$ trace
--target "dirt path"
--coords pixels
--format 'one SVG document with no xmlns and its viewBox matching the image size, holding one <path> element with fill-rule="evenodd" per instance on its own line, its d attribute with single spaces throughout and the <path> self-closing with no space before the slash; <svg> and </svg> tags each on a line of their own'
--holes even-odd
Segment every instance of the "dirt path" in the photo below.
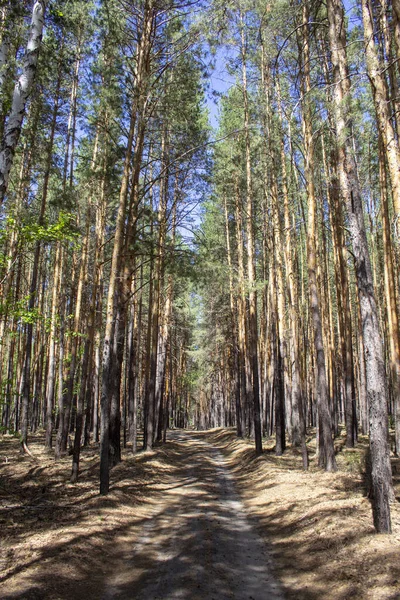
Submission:
<svg viewBox="0 0 400 600">
<path fill-rule="evenodd" d="M 102 600 L 154 600 L 159 599 L 222 600 L 233 599 L 242 600 L 283 599 L 279 584 L 273 578 L 269 569 L 269 559 L 264 544 L 249 522 L 242 503 L 234 488 L 232 477 L 225 466 L 223 456 L 194 433 L 175 433 L 171 436 L 173 441 L 174 463 L 173 482 L 165 486 L 160 501 L 154 505 L 152 514 L 142 525 L 139 539 L 132 539 L 131 549 L 128 542 L 115 576 L 107 584 Z"/>
<path fill-rule="evenodd" d="M 364 455 L 368 444 L 367 438 L 362 438 L 357 449 L 339 449 L 345 438 L 337 438 L 339 470 L 335 473 L 322 473 L 313 457 L 315 438 L 310 439 L 311 464 L 308 473 L 303 472 L 300 455 L 288 449 L 283 457 L 275 457 L 273 440 L 266 441 L 264 454 L 256 458 L 252 442 L 237 439 L 233 429 L 206 432 L 168 432 L 168 443 L 149 453 L 131 454 L 129 447 L 123 451 L 123 461 L 111 471 L 111 491 L 106 497 L 98 494 L 98 447 L 94 444 L 82 450 L 81 477 L 76 485 L 69 482 L 71 459 L 67 457 L 55 462 L 53 454 L 44 449 L 42 431 L 30 440 L 35 460 L 20 454 L 18 439 L 0 435 L 0 600 L 151 600 L 164 599 L 239 600 L 280 599 L 284 595 L 289 600 L 400 600 L 400 502 L 392 506 L 392 536 L 374 534 L 370 502 L 365 493 Z M 400 500 L 400 459 L 392 457 L 396 496 Z M 275 581 L 269 568 L 271 554 L 273 558 Z"/>
</svg>

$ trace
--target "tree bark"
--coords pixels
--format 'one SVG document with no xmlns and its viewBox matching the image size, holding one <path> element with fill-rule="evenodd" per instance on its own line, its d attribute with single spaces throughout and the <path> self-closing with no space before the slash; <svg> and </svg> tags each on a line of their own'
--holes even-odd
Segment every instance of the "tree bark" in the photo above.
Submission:
<svg viewBox="0 0 400 600">
<path fill-rule="evenodd" d="M 280 87 L 278 78 L 277 83 L 278 114 L 280 127 L 280 159 L 282 174 L 282 187 L 284 202 L 284 229 L 285 233 L 284 246 L 286 269 L 286 281 L 290 330 L 290 351 L 289 349 L 291 368 L 291 408 L 292 412 L 291 419 L 291 442 L 294 447 L 302 447 L 303 468 L 308 470 L 308 454 L 306 444 L 306 430 L 300 374 L 299 359 L 298 355 L 299 351 L 298 318 L 297 310 L 298 302 L 298 292 L 297 277 L 293 255 L 293 250 L 297 244 L 294 236 L 290 213 L 288 183 L 283 132 L 283 120 Z"/>
<path fill-rule="evenodd" d="M 371 83 L 378 126 L 382 136 L 386 156 L 390 175 L 394 208 L 396 219 L 400 218 L 400 149 L 398 139 L 390 118 L 388 91 L 385 79 L 382 70 L 374 38 L 374 22 L 371 0 L 362 0 L 362 14 L 364 30 L 364 43 L 368 75 Z"/>
<path fill-rule="evenodd" d="M 233 346 L 234 362 L 233 368 L 234 370 L 234 391 L 235 399 L 236 421 L 236 431 L 238 437 L 243 437 L 243 431 L 242 412 L 240 388 L 240 374 L 239 351 L 237 314 L 237 311 L 234 292 L 232 255 L 230 233 L 228 207 L 226 195 L 224 194 L 225 233 L 229 275 L 230 316 L 232 341 Z"/>
<path fill-rule="evenodd" d="M 333 471 L 337 470 L 332 434 L 332 425 L 329 404 L 325 354 L 323 340 L 320 300 L 317 282 L 317 263 L 316 258 L 317 234 L 317 213 L 313 170 L 314 160 L 314 142 L 311 121 L 310 101 L 309 97 L 311 88 L 310 79 L 310 62 L 308 22 L 309 18 L 308 5 L 305 1 L 303 5 L 302 44 L 301 60 L 302 74 L 302 87 L 303 103 L 302 120 L 305 149 L 305 174 L 308 205 L 307 232 L 307 258 L 311 313 L 314 338 L 314 345 L 317 373 L 317 390 L 319 457 L 319 464 L 327 471 Z"/>
<path fill-rule="evenodd" d="M 244 124 L 246 155 L 246 223 L 247 245 L 247 277 L 249 288 L 248 296 L 249 304 L 249 351 L 253 385 L 253 402 L 255 446 L 256 454 L 262 454 L 262 441 L 259 382 L 258 355 L 258 335 L 257 312 L 257 297 L 255 287 L 256 278 L 254 240 L 253 207 L 251 165 L 249 121 L 249 113 L 247 83 L 246 52 L 246 45 L 244 24 L 242 20 L 241 27 L 242 82 L 243 86 L 244 118 Z"/>
<path fill-rule="evenodd" d="M 346 36 L 344 24 L 344 10 L 341 0 L 328 0 L 329 36 L 334 74 L 334 105 L 337 133 L 337 142 L 339 181 L 341 193 L 346 202 L 349 220 L 349 227 L 354 256 L 362 326 L 365 357 L 370 421 L 370 442 L 372 490 L 374 524 L 377 532 L 387 533 L 391 532 L 390 511 L 390 502 L 394 497 L 392 481 L 388 439 L 387 387 L 377 309 L 374 294 L 372 273 L 365 229 L 361 191 L 352 150 L 352 136 L 349 110 L 350 90 L 351 85 L 348 71 L 346 49 Z M 369 0 L 363 0 L 363 15 L 369 8 Z"/>
<path fill-rule="evenodd" d="M 382 232 L 383 240 L 384 284 L 386 305 L 389 346 L 390 369 L 392 386 L 394 408 L 395 430 L 395 446 L 396 454 L 400 455 L 400 347 L 399 324 L 395 283 L 395 274 L 393 260 L 393 251 L 390 233 L 389 211 L 388 207 L 387 188 L 386 167 L 385 158 L 381 136 L 379 136 L 379 169 L 380 177 L 381 199 Z"/>
<path fill-rule="evenodd" d="M 0 149 L 0 205 L 3 203 L 7 189 L 10 171 L 13 164 L 15 150 L 21 133 L 23 120 L 25 115 L 25 109 L 28 98 L 32 90 L 35 77 L 42 38 L 46 5 L 45 0 L 36 0 L 33 5 L 30 34 L 27 46 L 21 75 L 15 87 L 13 95 L 11 110 L 5 127 L 4 134 Z"/>
</svg>

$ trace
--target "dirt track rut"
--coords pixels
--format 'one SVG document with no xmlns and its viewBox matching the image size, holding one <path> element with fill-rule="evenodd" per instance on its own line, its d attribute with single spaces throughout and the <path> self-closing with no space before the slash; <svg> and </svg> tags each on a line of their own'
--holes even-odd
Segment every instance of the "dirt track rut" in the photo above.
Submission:
<svg viewBox="0 0 400 600">
<path fill-rule="evenodd" d="M 271 574 L 269 556 L 263 542 L 248 519 L 243 505 L 235 490 L 233 478 L 225 465 L 223 455 L 194 433 L 174 432 L 172 436 L 171 448 L 174 453 L 174 472 L 171 484 L 165 487 L 160 502 L 156 503 L 151 515 L 142 525 L 140 536 L 136 538 L 135 545 L 125 551 L 115 574 L 108 582 L 102 600 L 184 600 L 282 600 L 284 596 L 279 584 Z"/>
</svg>

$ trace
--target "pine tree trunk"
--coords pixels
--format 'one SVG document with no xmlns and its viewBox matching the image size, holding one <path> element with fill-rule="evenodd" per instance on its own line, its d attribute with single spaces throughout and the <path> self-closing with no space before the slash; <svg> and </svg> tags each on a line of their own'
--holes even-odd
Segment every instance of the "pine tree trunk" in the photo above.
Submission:
<svg viewBox="0 0 400 600">
<path fill-rule="evenodd" d="M 318 433 L 319 465 L 329 472 L 337 469 L 332 434 L 332 427 L 329 403 L 328 387 L 322 325 L 320 296 L 318 291 L 316 254 L 318 233 L 317 226 L 317 212 L 313 171 L 314 159 L 314 142 L 311 121 L 310 103 L 309 98 L 311 86 L 310 81 L 310 63 L 308 21 L 309 17 L 307 3 L 303 3 L 302 46 L 301 59 L 303 103 L 302 119 L 303 133 L 305 148 L 305 174 L 308 205 L 307 230 L 307 259 L 311 314 L 314 342 L 314 346 L 317 374 L 316 389 L 318 413 Z"/>
<path fill-rule="evenodd" d="M 332 158 L 332 171 L 329 171 L 324 151 L 324 168 L 327 178 L 330 182 L 328 193 L 329 210 L 332 233 L 337 296 L 338 310 L 338 325 L 341 350 L 341 388 L 344 399 L 346 432 L 346 447 L 354 447 L 357 428 L 355 408 L 354 362 L 353 358 L 352 337 L 353 337 L 350 304 L 349 280 L 345 256 L 346 250 L 345 246 L 343 217 L 339 191 L 339 185 L 337 171 L 337 158 L 335 154 Z"/>
<path fill-rule="evenodd" d="M 238 346 L 240 379 L 240 393 L 242 400 L 242 430 L 244 435 L 247 431 L 247 416 L 249 412 L 249 407 L 252 397 L 252 386 L 248 355 L 248 339 L 246 317 L 246 306 L 245 295 L 244 254 L 243 231 L 242 215 L 239 186 L 237 180 L 235 183 L 235 210 L 236 232 L 236 247 L 238 266 L 238 283 L 239 287 L 238 306 Z"/>
<path fill-rule="evenodd" d="M 280 228 L 280 222 L 278 210 L 278 193 L 276 184 L 273 173 L 271 185 L 273 222 L 274 227 L 273 232 L 273 260 L 272 276 L 274 284 L 274 293 L 276 297 L 275 307 L 276 321 L 276 329 L 275 333 L 276 343 L 276 357 L 275 364 L 276 368 L 275 379 L 276 383 L 275 408 L 276 444 L 275 452 L 277 456 L 281 456 L 286 449 L 285 424 L 285 381 L 288 377 L 287 372 L 285 378 L 286 360 L 286 347 L 284 338 L 285 322 L 284 288 L 281 257 L 282 242 Z M 274 171 L 274 165 L 271 170 Z"/>
<path fill-rule="evenodd" d="M 395 428 L 395 442 L 396 454 L 400 455 L 400 348 L 399 327 L 393 258 L 393 253 L 390 232 L 390 228 L 387 193 L 386 168 L 382 139 L 379 136 L 379 164 L 381 196 L 382 229 L 383 241 L 384 263 L 384 283 L 387 312 L 388 335 L 389 341 L 390 369 L 392 384 L 394 406 Z"/>
<path fill-rule="evenodd" d="M 135 455 L 137 451 L 138 405 L 139 393 L 139 375 L 140 367 L 139 363 L 142 305 L 142 292 L 134 293 L 132 309 L 133 313 L 131 317 L 132 321 L 132 336 L 130 340 L 128 374 L 128 406 L 129 440 L 132 444 L 132 451 Z M 141 265 L 139 283 L 140 288 L 143 280 L 143 265 Z M 132 285 L 137 281 L 134 278 Z"/>
<path fill-rule="evenodd" d="M 400 216 L 400 149 L 399 142 L 390 117 L 388 92 L 386 83 L 381 66 L 374 38 L 374 21 L 371 0 L 362 0 L 362 14 L 364 29 L 364 40 L 367 69 L 372 89 L 378 125 L 382 137 L 390 175 L 394 209 L 396 217 L 398 220 Z"/>
<path fill-rule="evenodd" d="M 397 59 L 400 60 L 400 0 L 392 0 L 393 13 L 394 35 L 395 42 L 397 54 Z"/>
<path fill-rule="evenodd" d="M 298 316 L 297 312 L 298 300 L 297 279 L 293 257 L 292 249 L 296 247 L 290 215 L 289 198 L 285 151 L 282 127 L 283 122 L 279 78 L 277 82 L 278 106 L 278 113 L 281 131 L 280 140 L 280 158 L 282 173 L 282 185 L 284 201 L 284 229 L 285 233 L 284 250 L 285 254 L 288 306 L 290 329 L 290 343 L 291 383 L 291 406 L 292 412 L 291 442 L 294 447 L 301 447 L 302 451 L 304 469 L 308 469 L 308 455 L 305 438 L 306 434 L 306 427 L 304 416 L 303 400 L 301 387 L 298 351 L 299 346 L 298 335 Z"/>
<path fill-rule="evenodd" d="M 86 390 L 91 344 L 93 338 L 94 316 L 91 310 L 88 318 L 89 318 L 84 345 L 84 350 L 82 358 L 82 363 L 80 383 L 80 387 L 77 398 L 76 419 L 75 435 L 74 439 L 71 481 L 73 483 L 77 481 L 79 472 L 79 465 L 84 412 L 84 402 L 86 395 Z M 89 201 L 86 217 L 86 230 L 83 242 L 81 259 L 81 263 L 78 286 L 74 333 L 76 346 L 81 332 L 81 320 L 80 315 L 82 311 L 83 297 L 87 283 L 89 254 L 91 217 L 91 201 Z M 92 167 L 97 153 L 97 148 L 95 144 L 94 157 L 92 161 Z M 75 373 L 70 373 L 70 378 L 72 374 L 72 386 L 75 382 Z"/>
<path fill-rule="evenodd" d="M 248 98 L 247 85 L 246 52 L 244 25 L 242 22 L 241 34 L 242 72 L 244 112 L 244 124 L 246 155 L 246 223 L 247 245 L 247 277 L 249 288 L 248 298 L 249 304 L 249 354 L 253 385 L 253 404 L 254 426 L 255 446 L 256 454 L 262 454 L 262 441 L 259 382 L 258 349 L 257 299 L 255 287 L 256 278 L 255 263 L 253 212 L 250 143 Z"/>
<path fill-rule="evenodd" d="M 156 248 L 156 255 L 154 264 L 153 279 L 153 290 L 149 326 L 151 330 L 149 377 L 148 382 L 147 400 L 148 406 L 147 413 L 146 444 L 146 449 L 150 450 L 153 446 L 157 432 L 158 411 L 156 390 L 157 382 L 157 376 L 158 356 L 160 332 L 160 309 L 162 284 L 164 268 L 164 261 L 167 207 L 168 189 L 168 180 L 167 159 L 168 153 L 167 132 L 165 127 L 162 134 L 161 149 L 161 154 L 162 172 L 167 171 L 167 174 L 163 176 L 160 183 L 158 212 L 157 217 L 158 226 Z"/>
<path fill-rule="evenodd" d="M 172 310 L 174 287 L 173 275 L 169 274 L 168 278 L 165 305 L 160 317 L 161 321 L 159 336 L 157 356 L 156 384 L 155 395 L 156 417 L 157 420 L 155 429 L 157 433 L 157 441 L 162 441 L 163 437 L 163 415 L 164 411 L 163 402 L 167 360 L 167 353 L 169 342 L 169 335 Z M 177 218 L 177 208 L 179 195 L 178 186 L 178 178 L 176 178 L 172 213 L 171 236 L 171 245 L 174 249 L 175 243 L 176 228 Z M 163 255 L 162 260 L 164 264 L 165 257 Z M 168 206 L 165 200 L 165 209 Z M 165 213 L 164 220 L 168 216 Z M 164 255 L 165 251 L 160 248 Z"/>
<path fill-rule="evenodd" d="M 390 502 L 394 497 L 392 482 L 388 440 L 387 387 L 378 316 L 374 293 L 372 273 L 365 229 L 361 191 L 352 151 L 351 125 L 347 108 L 350 92 L 350 80 L 348 72 L 346 49 L 346 37 L 344 25 L 344 12 L 341 0 L 328 0 L 329 35 L 334 73 L 334 106 L 337 129 L 337 143 L 339 180 L 341 192 L 346 202 L 349 219 L 349 229 L 354 255 L 361 316 L 365 357 L 370 420 L 370 442 L 372 490 L 374 524 L 377 532 L 387 533 L 391 532 L 390 511 Z M 368 9 L 368 0 L 363 0 L 363 15 Z"/>
<path fill-rule="evenodd" d="M 224 193 L 224 204 L 225 230 L 227 254 L 229 275 L 230 312 L 231 326 L 231 331 L 234 359 L 234 363 L 233 367 L 234 373 L 234 388 L 236 419 L 236 429 L 238 437 L 243 437 L 243 431 L 242 412 L 240 388 L 240 374 L 239 351 L 238 333 L 237 312 L 234 294 L 233 273 L 232 256 L 229 223 L 228 206 L 226 196 Z"/>
<path fill-rule="evenodd" d="M 130 164 L 136 119 L 136 111 L 134 105 L 131 114 L 128 140 L 125 158 L 123 176 L 120 190 L 118 211 L 115 232 L 109 284 L 108 289 L 105 330 L 103 346 L 101 399 L 100 406 L 100 494 L 108 494 L 109 488 L 109 457 L 110 435 L 110 399 L 109 395 L 112 372 L 112 347 L 114 332 L 115 309 L 116 307 L 115 298 L 117 291 L 117 283 L 121 268 L 121 253 L 123 248 L 129 177 L 130 171 Z"/>
<path fill-rule="evenodd" d="M 266 162 L 270 161 L 268 174 L 265 183 L 265 192 L 270 191 L 272 215 L 272 240 L 273 244 L 272 259 L 272 279 L 275 297 L 274 302 L 275 310 L 273 311 L 277 318 L 275 336 L 276 343 L 275 352 L 275 365 L 276 369 L 275 378 L 276 383 L 275 406 L 276 446 L 275 453 L 279 456 L 283 454 L 286 446 L 286 433 L 285 412 L 291 416 L 291 407 L 290 380 L 287 361 L 287 348 L 285 333 L 287 329 L 285 299 L 285 287 L 283 273 L 282 251 L 283 247 L 278 192 L 276 154 L 272 141 L 273 134 L 271 108 L 270 90 L 271 86 L 269 67 L 263 60 L 263 85 L 266 99 L 265 134 L 268 140 Z M 285 408 L 285 401 L 289 404 Z"/>
<path fill-rule="evenodd" d="M 60 287 L 60 283 L 62 275 L 62 260 L 61 262 L 62 252 L 61 243 L 58 241 L 56 249 L 53 283 L 52 301 L 50 323 L 50 334 L 48 342 L 49 348 L 49 356 L 47 370 L 46 403 L 46 430 L 45 447 L 52 448 L 52 439 L 54 427 L 54 400 L 56 376 L 56 331 L 57 327 L 56 318 L 59 301 Z"/>
<path fill-rule="evenodd" d="M 26 336 L 25 359 L 23 371 L 23 383 L 22 388 L 23 392 L 21 418 L 21 442 L 24 449 L 27 450 L 28 438 L 28 425 L 30 397 L 31 375 L 31 360 L 33 333 L 33 323 L 31 320 L 26 327 Z M 46 208 L 52 162 L 55 135 L 59 104 L 59 95 L 61 83 L 61 72 L 59 71 L 55 102 L 53 112 L 49 139 L 46 163 L 46 169 L 44 174 L 42 195 L 39 215 L 38 220 L 38 225 L 43 227 Z M 32 312 L 36 304 L 38 273 L 39 263 L 41 251 L 41 242 L 37 241 L 35 247 L 32 269 L 32 273 L 29 294 L 28 311 Z M 1 194 L 1 174 L 0 176 L 0 196 Z"/>
</svg>

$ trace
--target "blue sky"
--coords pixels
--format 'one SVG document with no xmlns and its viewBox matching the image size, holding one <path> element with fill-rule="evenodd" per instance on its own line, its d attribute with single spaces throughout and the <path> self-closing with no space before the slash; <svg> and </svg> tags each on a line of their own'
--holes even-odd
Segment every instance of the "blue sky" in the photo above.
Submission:
<svg viewBox="0 0 400 600">
<path fill-rule="evenodd" d="M 226 63 L 230 56 L 232 56 L 232 52 L 225 48 L 220 48 L 217 52 L 216 56 L 215 67 L 210 77 L 210 90 L 223 94 L 227 92 L 231 86 L 235 83 L 235 77 L 229 74 L 226 69 Z M 210 120 L 211 124 L 215 129 L 218 125 L 219 105 L 216 98 L 207 98 L 207 104 L 210 114 Z"/>
<path fill-rule="evenodd" d="M 210 93 L 206 103 L 209 110 L 210 118 L 210 123 L 216 129 L 218 125 L 219 107 L 219 103 L 216 98 L 211 96 L 212 91 L 222 94 L 226 93 L 235 82 L 235 77 L 227 72 L 226 65 L 227 60 L 232 56 L 232 50 L 227 48 L 219 48 L 216 54 L 215 67 L 210 77 Z M 354 11 L 356 4 L 355 0 L 344 0 L 345 11 L 349 17 L 349 28 L 351 29 L 354 25 L 355 16 Z"/>
</svg>

